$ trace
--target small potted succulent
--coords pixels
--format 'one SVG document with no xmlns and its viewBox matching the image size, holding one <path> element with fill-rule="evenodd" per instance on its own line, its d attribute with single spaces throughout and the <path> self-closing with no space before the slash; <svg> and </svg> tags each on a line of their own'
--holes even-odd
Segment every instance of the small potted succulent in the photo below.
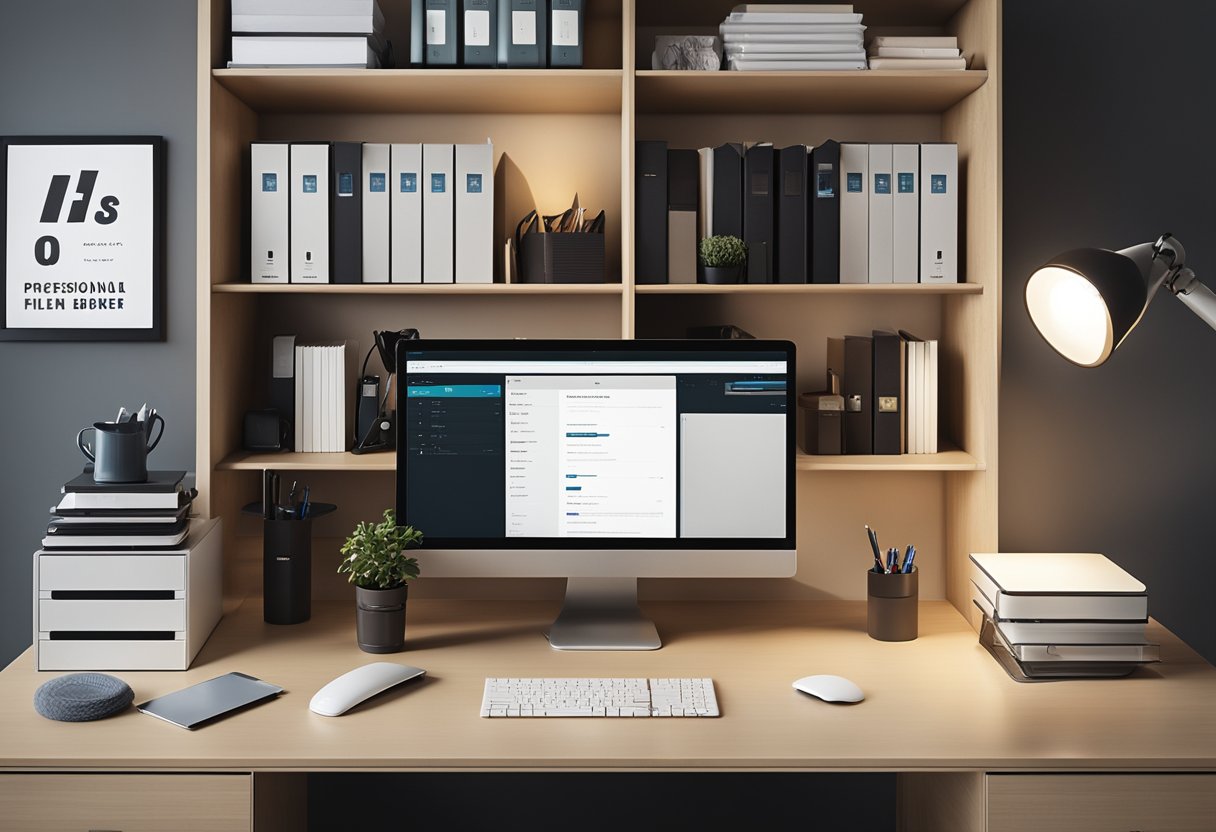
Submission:
<svg viewBox="0 0 1216 832">
<path fill-rule="evenodd" d="M 742 270 L 747 256 L 747 245 L 738 237 L 727 235 L 705 237 L 699 243 L 699 257 L 702 267 L 703 282 L 709 284 L 732 284 L 740 282 Z"/>
<path fill-rule="evenodd" d="M 422 533 L 410 526 L 398 526 L 393 509 L 385 510 L 381 523 L 360 522 L 341 547 L 343 558 L 337 571 L 349 575 L 348 581 L 356 586 L 357 612 L 357 641 L 361 650 L 371 653 L 392 653 L 404 649 L 405 619 L 408 583 L 420 575 L 417 559 L 406 555 L 406 549 L 420 545 Z"/>
</svg>

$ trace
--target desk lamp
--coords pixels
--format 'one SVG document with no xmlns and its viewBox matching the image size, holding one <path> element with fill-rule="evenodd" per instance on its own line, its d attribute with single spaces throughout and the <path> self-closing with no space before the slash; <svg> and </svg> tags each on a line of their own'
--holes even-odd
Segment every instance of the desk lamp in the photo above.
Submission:
<svg viewBox="0 0 1216 832">
<path fill-rule="evenodd" d="M 1168 232 L 1153 243 L 1144 243 L 1117 251 L 1092 248 L 1074 249 L 1055 256 L 1033 273 L 1025 286 L 1025 300 L 1028 313 L 1041 336 L 1063 357 L 1082 367 L 1097 367 L 1105 362 L 1140 320 L 1150 301 L 1161 287 L 1167 288 L 1210 326 L 1216 329 L 1216 294 L 1196 278 L 1192 270 L 1185 265 L 1185 250 Z"/>
</svg>

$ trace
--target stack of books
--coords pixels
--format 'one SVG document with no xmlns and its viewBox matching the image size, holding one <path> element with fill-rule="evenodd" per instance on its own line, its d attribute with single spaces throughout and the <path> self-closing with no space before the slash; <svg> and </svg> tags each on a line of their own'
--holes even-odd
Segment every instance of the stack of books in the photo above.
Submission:
<svg viewBox="0 0 1216 832">
<path fill-rule="evenodd" d="M 388 43 L 384 37 L 385 20 L 376 0 L 231 0 L 232 57 L 229 68 L 279 67 L 374 68 L 392 63 Z"/>
<path fill-rule="evenodd" d="M 719 27 L 728 69 L 741 71 L 841 70 L 867 69 L 863 42 L 862 15 L 853 11 L 853 6 L 848 4 L 743 4 L 735 7 Z"/>
<path fill-rule="evenodd" d="M 149 471 L 147 482 L 120 484 L 95 483 L 90 469 L 64 484 L 60 501 L 51 511 L 53 517 L 42 544 L 45 551 L 96 551 L 101 552 L 174 548 L 184 545 L 188 532 L 188 518 L 195 491 L 184 486 L 186 471 Z"/>
<path fill-rule="evenodd" d="M 985 618 L 980 638 L 1011 675 L 1032 678 L 1106 676 L 1125 676 L 1141 664 L 1159 661 L 1159 645 L 1148 642 L 1145 629 L 1148 615 L 1146 586 L 1099 553 L 991 553 L 971 555 L 971 598 Z"/>
<path fill-rule="evenodd" d="M 869 46 L 869 68 L 875 70 L 966 70 L 966 59 L 961 56 L 956 36 L 876 36 Z"/>
</svg>

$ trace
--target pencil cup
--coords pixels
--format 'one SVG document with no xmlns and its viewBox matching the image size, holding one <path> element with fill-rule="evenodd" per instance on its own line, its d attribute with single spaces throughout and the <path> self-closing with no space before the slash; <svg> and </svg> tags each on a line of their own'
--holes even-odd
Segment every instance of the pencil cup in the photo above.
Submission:
<svg viewBox="0 0 1216 832">
<path fill-rule="evenodd" d="M 307 621 L 311 614 L 311 518 L 264 519 L 263 583 L 264 621 L 273 624 L 295 624 Z"/>
<path fill-rule="evenodd" d="M 918 569 L 914 566 L 911 572 L 889 574 L 868 572 L 867 629 L 869 636 L 877 640 L 894 642 L 916 640 L 918 633 Z"/>
</svg>

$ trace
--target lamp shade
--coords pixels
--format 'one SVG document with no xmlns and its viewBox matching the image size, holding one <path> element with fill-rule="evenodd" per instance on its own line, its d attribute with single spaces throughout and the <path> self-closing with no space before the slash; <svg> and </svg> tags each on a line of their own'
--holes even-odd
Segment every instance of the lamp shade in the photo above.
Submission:
<svg viewBox="0 0 1216 832">
<path fill-rule="evenodd" d="M 1025 287 L 1025 303 L 1032 321 L 1044 339 L 1065 358 L 1083 367 L 1097 367 L 1106 361 L 1140 319 L 1149 301 L 1148 276 L 1136 260 L 1124 253 L 1104 249 L 1086 248 L 1067 251 L 1051 259 L 1032 274 Z M 1139 254 L 1138 247 L 1126 251 Z"/>
</svg>

